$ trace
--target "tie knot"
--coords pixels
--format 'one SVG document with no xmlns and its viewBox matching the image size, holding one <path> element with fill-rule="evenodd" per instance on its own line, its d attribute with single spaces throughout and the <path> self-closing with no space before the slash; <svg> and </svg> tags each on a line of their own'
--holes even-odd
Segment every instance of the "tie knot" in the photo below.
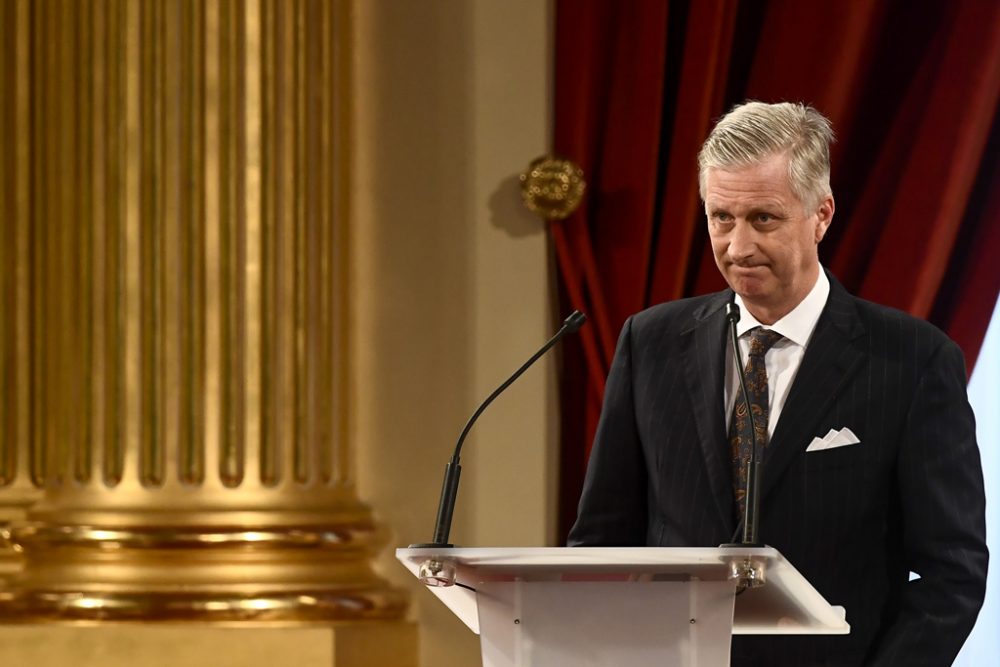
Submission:
<svg viewBox="0 0 1000 667">
<path fill-rule="evenodd" d="M 749 354 L 751 356 L 763 357 L 770 348 L 776 343 L 784 337 L 782 335 L 772 330 L 768 330 L 758 327 L 751 331 L 751 336 Z"/>
</svg>

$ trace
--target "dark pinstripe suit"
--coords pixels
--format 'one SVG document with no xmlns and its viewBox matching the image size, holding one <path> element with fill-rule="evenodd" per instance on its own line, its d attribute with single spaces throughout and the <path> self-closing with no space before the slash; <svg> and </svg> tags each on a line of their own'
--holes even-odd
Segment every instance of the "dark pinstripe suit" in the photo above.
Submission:
<svg viewBox="0 0 1000 667">
<path fill-rule="evenodd" d="M 983 482 L 961 351 L 944 334 L 920 319 L 852 297 L 831 275 L 831 293 L 811 339 L 766 453 L 760 531 L 763 542 L 780 550 L 831 603 L 845 606 L 852 631 L 847 637 L 737 637 L 733 643 L 733 665 L 949 665 L 973 625 L 984 596 L 987 563 Z M 735 527 L 723 403 L 725 333 L 723 305 L 733 297 L 727 292 L 663 304 L 633 316 L 624 326 L 608 380 L 605 401 L 570 545 L 713 546 L 731 540 Z M 804 452 L 813 438 L 847 426 L 860 438 L 860 444 L 824 451 Z M 908 584 L 910 570 L 922 577 Z"/>
</svg>

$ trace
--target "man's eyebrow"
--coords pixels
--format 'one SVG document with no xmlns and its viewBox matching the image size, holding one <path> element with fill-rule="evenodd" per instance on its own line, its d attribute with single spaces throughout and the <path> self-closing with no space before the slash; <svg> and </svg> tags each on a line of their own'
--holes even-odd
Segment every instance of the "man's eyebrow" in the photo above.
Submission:
<svg viewBox="0 0 1000 667">
<path fill-rule="evenodd" d="M 764 212 L 771 213 L 783 213 L 785 209 L 777 202 L 755 202 L 739 208 L 747 214 L 752 214 Z M 712 202 L 706 202 L 706 210 L 710 212 L 724 212 L 728 213 L 732 212 L 732 207 L 722 203 Z"/>
<path fill-rule="evenodd" d="M 776 216 L 783 216 L 785 213 L 785 208 L 775 203 L 766 203 L 764 204 L 756 204 L 749 207 L 747 211 L 748 215 L 763 213 L 767 213 Z"/>
</svg>

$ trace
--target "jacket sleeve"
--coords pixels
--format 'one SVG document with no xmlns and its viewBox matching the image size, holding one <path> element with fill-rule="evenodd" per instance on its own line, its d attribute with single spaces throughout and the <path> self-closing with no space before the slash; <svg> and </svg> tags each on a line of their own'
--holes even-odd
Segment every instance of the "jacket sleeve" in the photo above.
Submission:
<svg viewBox="0 0 1000 667">
<path fill-rule="evenodd" d="M 646 468 L 635 417 L 632 370 L 632 321 L 631 317 L 623 327 L 606 384 L 604 402 L 589 462 L 575 524 L 569 533 L 568 546 L 640 546 L 646 543 L 647 506 L 646 487 Z"/>
<path fill-rule="evenodd" d="M 961 351 L 950 339 L 939 346 L 922 372 L 907 416 L 897 464 L 899 499 L 903 524 L 903 554 L 910 571 L 919 576 L 904 586 L 895 619 L 873 651 L 870 664 L 885 667 L 900 665 L 950 666 L 974 625 L 985 594 L 988 554 L 985 539 L 985 494 L 974 417 L 967 399 L 965 369 Z"/>
</svg>

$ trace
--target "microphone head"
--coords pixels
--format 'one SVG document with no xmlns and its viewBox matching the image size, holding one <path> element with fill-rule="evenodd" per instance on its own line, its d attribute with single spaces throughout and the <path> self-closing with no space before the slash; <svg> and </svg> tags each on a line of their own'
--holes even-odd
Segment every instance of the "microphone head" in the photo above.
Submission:
<svg viewBox="0 0 1000 667">
<path fill-rule="evenodd" d="M 726 305 L 726 317 L 730 322 L 734 324 L 739 322 L 741 315 L 739 306 L 733 302 L 728 302 Z"/>
<path fill-rule="evenodd" d="M 567 333 L 571 333 L 580 329 L 587 319 L 585 315 L 580 310 L 575 310 L 564 320 L 563 325 L 567 330 Z"/>
</svg>

